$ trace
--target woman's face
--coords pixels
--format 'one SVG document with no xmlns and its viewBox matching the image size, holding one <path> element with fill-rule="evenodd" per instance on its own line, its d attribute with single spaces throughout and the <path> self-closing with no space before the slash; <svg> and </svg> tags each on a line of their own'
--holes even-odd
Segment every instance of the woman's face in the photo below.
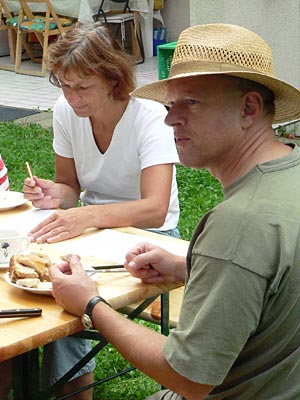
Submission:
<svg viewBox="0 0 300 400">
<path fill-rule="evenodd" d="M 58 77 L 65 97 L 77 116 L 82 117 L 90 117 L 102 110 L 110 103 L 114 101 L 112 93 L 115 82 L 109 81 L 98 75 L 92 75 L 88 77 L 79 77 L 77 73 L 70 72 L 66 75 Z"/>
</svg>

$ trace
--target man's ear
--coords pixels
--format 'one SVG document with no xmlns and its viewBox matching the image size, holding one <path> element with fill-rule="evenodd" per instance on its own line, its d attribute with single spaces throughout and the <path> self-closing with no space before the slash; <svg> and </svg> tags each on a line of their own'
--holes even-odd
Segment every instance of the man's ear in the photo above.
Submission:
<svg viewBox="0 0 300 400">
<path fill-rule="evenodd" d="M 249 128 L 257 118 L 258 116 L 262 115 L 263 111 L 263 101 L 262 97 L 259 93 L 255 91 L 251 91 L 244 94 L 242 98 L 242 116 L 241 120 L 243 129 L 244 128 Z"/>
</svg>

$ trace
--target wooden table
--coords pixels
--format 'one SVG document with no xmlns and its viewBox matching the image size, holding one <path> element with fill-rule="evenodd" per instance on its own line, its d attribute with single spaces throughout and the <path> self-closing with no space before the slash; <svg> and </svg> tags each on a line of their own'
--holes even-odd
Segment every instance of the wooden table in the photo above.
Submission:
<svg viewBox="0 0 300 400">
<path fill-rule="evenodd" d="M 80 331 L 83 327 L 79 318 L 66 312 L 59 306 L 55 302 L 51 296 L 33 294 L 21 289 L 10 286 L 4 279 L 5 270 L 0 269 L 0 309 L 7 309 L 40 307 L 43 311 L 41 317 L 31 318 L 20 318 L 0 319 L 0 361 L 16 357 L 25 353 L 26 357 L 33 350 L 48 343 Z M 154 297 L 180 286 L 175 284 L 150 285 L 141 283 L 138 279 L 132 277 L 126 273 L 100 273 L 96 281 L 99 287 L 99 293 L 117 310 L 133 303 L 139 302 Z M 145 240 L 152 238 L 158 239 L 162 242 L 173 242 L 186 249 L 188 243 L 178 239 L 168 237 L 129 227 L 116 229 L 116 231 L 145 236 Z M 46 253 L 53 259 L 59 255 L 63 255 L 62 244 L 78 240 L 78 237 L 58 244 L 41 244 L 31 243 L 30 251 L 36 251 Z M 21 218 L 31 207 L 28 203 L 12 210 L 0 212 L 0 224 L 6 224 L 17 216 Z M 15 400 L 22 399 L 28 399 L 33 400 L 33 394 L 28 394 L 28 379 L 24 379 L 22 384 L 26 385 L 20 389 L 20 398 L 15 393 Z M 91 236 L 100 230 L 92 230 L 82 236 Z M 83 263 L 92 261 L 84 255 Z M 99 264 L 104 263 L 99 253 Z M 77 252 L 80 256 L 80 247 Z M 93 257 L 93 262 L 97 261 Z"/>
</svg>

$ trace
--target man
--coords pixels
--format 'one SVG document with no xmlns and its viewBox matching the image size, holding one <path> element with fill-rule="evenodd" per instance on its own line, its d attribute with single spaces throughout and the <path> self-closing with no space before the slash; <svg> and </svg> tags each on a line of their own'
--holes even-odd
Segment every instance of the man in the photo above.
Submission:
<svg viewBox="0 0 300 400">
<path fill-rule="evenodd" d="M 134 95 L 159 101 L 170 106 L 165 122 L 173 128 L 180 160 L 185 166 L 207 169 L 222 183 L 225 200 L 201 219 L 192 239 L 186 260 L 152 245 L 142 243 L 127 254 L 125 265 L 132 274 L 146 282 L 185 281 L 186 287 L 178 326 L 166 337 L 130 322 L 115 312 L 99 297 L 94 283 L 87 279 L 78 259 L 74 256 L 69 264 L 52 267 L 53 292 L 57 302 L 70 312 L 80 316 L 86 311 L 90 315 L 95 326 L 132 364 L 169 389 L 149 397 L 152 399 L 189 399 L 288 400 L 300 398 L 300 289 L 300 204 L 300 152 L 296 146 L 276 141 L 271 124 L 300 118 L 300 91 L 273 76 L 272 52 L 266 42 L 256 34 L 238 26 L 222 24 L 209 24 L 190 28 L 181 33 L 175 50 L 169 78 L 146 86 L 135 91 Z"/>
</svg>

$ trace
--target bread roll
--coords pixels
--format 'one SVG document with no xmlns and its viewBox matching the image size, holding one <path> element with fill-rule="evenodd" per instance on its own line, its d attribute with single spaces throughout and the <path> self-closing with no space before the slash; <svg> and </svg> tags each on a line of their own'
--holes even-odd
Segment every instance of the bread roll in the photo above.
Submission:
<svg viewBox="0 0 300 400">
<path fill-rule="evenodd" d="M 63 261 L 70 262 L 70 259 L 72 255 L 76 255 L 80 260 L 80 256 L 75 254 L 67 254 L 62 256 L 61 257 L 61 258 Z"/>
<path fill-rule="evenodd" d="M 16 282 L 17 285 L 19 286 L 31 288 L 38 288 L 39 284 L 41 283 L 40 280 L 41 279 L 35 278 L 32 279 L 26 278 L 22 279 L 18 279 Z"/>
<path fill-rule="evenodd" d="M 43 254 L 35 253 L 31 253 L 27 254 L 18 254 L 11 257 L 9 267 L 9 272 L 11 281 L 15 283 L 20 279 L 33 279 L 38 278 L 40 282 L 46 281 L 50 281 L 48 270 L 49 266 L 53 264 L 52 263 L 49 257 Z"/>
</svg>

